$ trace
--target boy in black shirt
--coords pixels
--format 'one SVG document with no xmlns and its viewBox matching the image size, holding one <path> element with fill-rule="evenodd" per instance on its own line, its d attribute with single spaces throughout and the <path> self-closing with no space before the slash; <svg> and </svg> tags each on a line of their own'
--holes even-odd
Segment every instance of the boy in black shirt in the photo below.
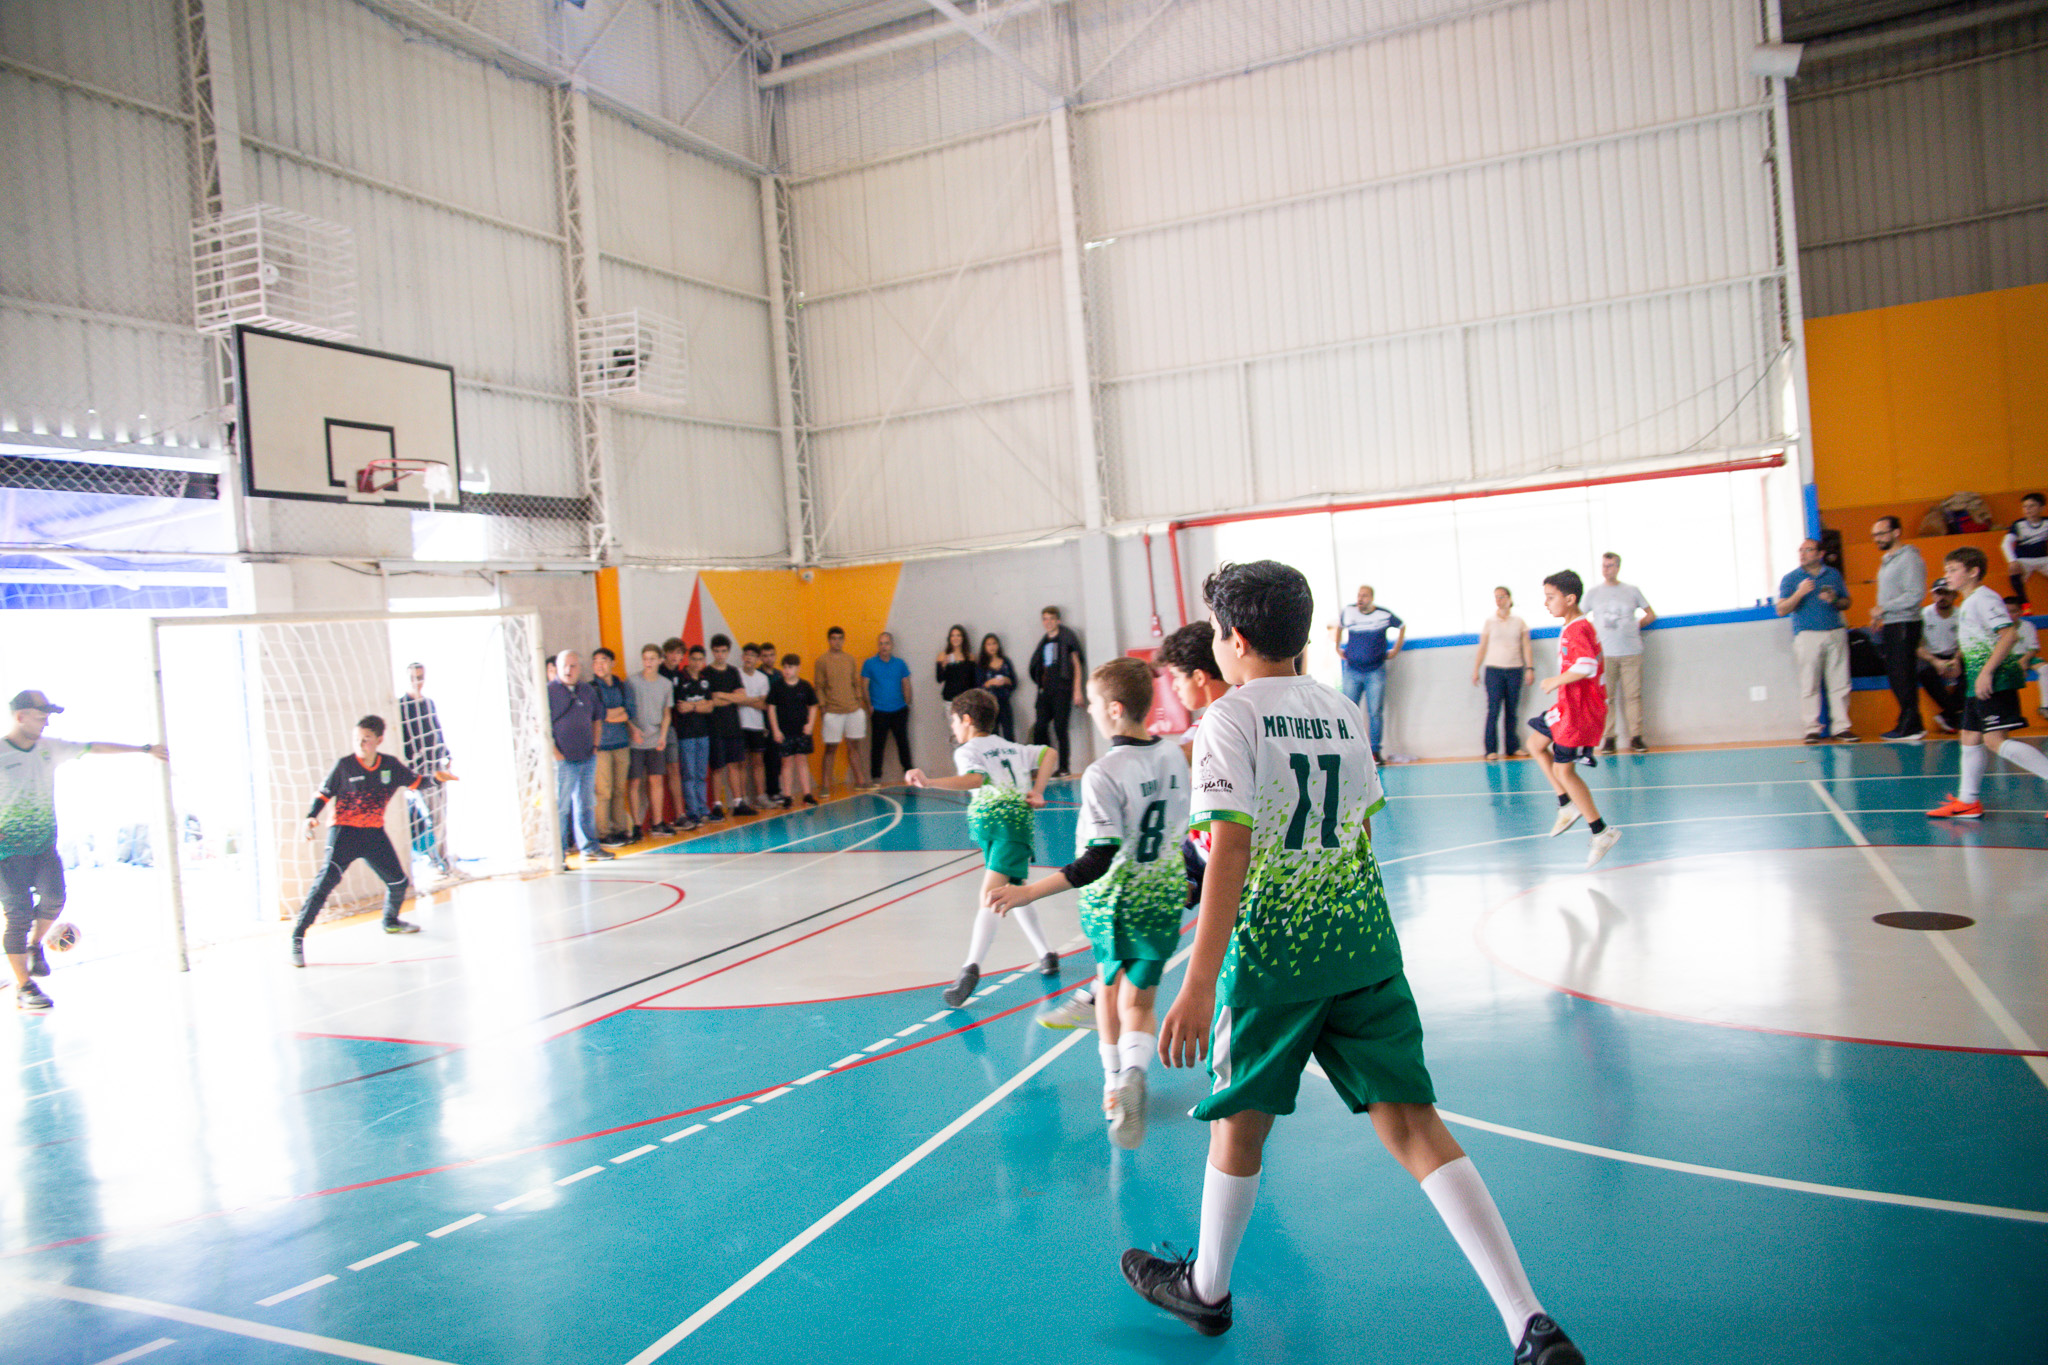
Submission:
<svg viewBox="0 0 2048 1365">
<path fill-rule="evenodd" d="M 746 757 L 739 708 L 747 702 L 741 671 L 729 662 L 731 640 L 721 633 L 711 638 L 712 664 L 702 672 L 711 689 L 714 706 L 711 717 L 709 762 L 714 790 L 721 790 L 726 800 L 712 806 L 712 819 L 723 819 L 728 811 L 736 817 L 755 813 L 744 797 L 744 785 L 740 775 Z"/>
<path fill-rule="evenodd" d="M 682 826 L 684 830 L 695 829 L 713 818 L 708 810 L 707 779 L 712 741 L 712 713 L 715 707 L 714 690 L 705 667 L 705 651 L 701 645 L 688 648 L 685 665 L 675 683 L 676 730 L 680 757 L 682 797 L 688 815 Z"/>
<path fill-rule="evenodd" d="M 801 657 L 792 652 L 783 656 L 781 673 L 770 682 L 768 718 L 777 753 L 781 756 L 784 801 L 800 791 L 803 804 L 815 806 L 819 803 L 812 792 L 809 756 L 812 752 L 819 703 L 816 691 L 800 674 Z"/>
</svg>

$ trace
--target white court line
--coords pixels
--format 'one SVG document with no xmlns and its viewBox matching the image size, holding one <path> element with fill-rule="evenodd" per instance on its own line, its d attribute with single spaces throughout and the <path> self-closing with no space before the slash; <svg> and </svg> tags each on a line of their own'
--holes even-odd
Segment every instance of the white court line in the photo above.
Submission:
<svg viewBox="0 0 2048 1365">
<path fill-rule="evenodd" d="M 1003 977 L 998 984 L 1007 985 L 1023 976 L 1025 974 L 1022 970 Z"/>
<path fill-rule="evenodd" d="M 828 1070 L 834 1070 L 862 1060 L 862 1054 L 856 1052 L 842 1058 L 828 1065 Z"/>
<path fill-rule="evenodd" d="M 476 1213 L 432 1231 L 427 1235 L 432 1239 L 437 1239 L 462 1229 L 475 1223 L 484 1220 L 485 1215 L 481 1213 Z"/>
<path fill-rule="evenodd" d="M 948 1008 L 926 1018 L 923 1022 L 927 1024 L 937 1023 L 950 1018 L 952 1011 Z"/>
<path fill-rule="evenodd" d="M 819 1070 L 811 1073 L 794 1081 L 794 1085 L 806 1085 L 831 1074 L 830 1070 Z"/>
<path fill-rule="evenodd" d="M 839 1223 L 1082 1040 L 1087 1031 L 1079 1030 L 1043 1054 L 1003 1084 L 760 1263 L 739 1280 L 630 1360 L 627 1365 L 649 1365 L 711 1320 L 823 1234 Z"/>
<path fill-rule="evenodd" d="M 435 1359 L 340 1340 L 181 1306 L 50 1282 L 10 1281 L 11 1287 L 49 1297 L 190 1324 L 254 1339 L 264 1340 L 376 1365 L 448 1365 Z"/>
<path fill-rule="evenodd" d="M 97 1365 L 122 1365 L 175 1343 L 175 1339 L 161 1338 L 141 1346 L 106 1359 Z"/>
<path fill-rule="evenodd" d="M 645 1144 L 610 1159 L 613 1164 L 622 1164 L 658 1149 L 652 1144 Z"/>
<path fill-rule="evenodd" d="M 794 1087 L 788 1086 L 783 1086 L 755 1098 L 753 1103 L 757 1105 L 764 1104 L 782 1096 L 792 1093 Z"/>
<path fill-rule="evenodd" d="M 893 1038 L 884 1038 L 863 1048 L 862 1053 L 874 1053 L 889 1047 L 893 1044 Z"/>
<path fill-rule="evenodd" d="M 361 1271 L 417 1248 L 420 1244 L 415 1241 L 408 1241 L 351 1264 L 347 1267 L 352 1271 Z"/>
<path fill-rule="evenodd" d="M 270 1307 L 335 1281 L 337 1277 L 331 1274 L 327 1274 L 308 1281 L 287 1290 L 257 1301 L 257 1306 Z"/>
<path fill-rule="evenodd" d="M 1730 815 L 1698 816 L 1670 820 L 1650 821 L 1609 822 L 1618 828 L 1632 829 L 1720 822 L 1734 822 L 1748 820 L 1778 820 L 1802 818 L 1826 818 L 1827 811 L 1773 811 Z M 1530 842 L 1550 839 L 1547 832 L 1518 836 L 1511 836 L 1419 852 L 1381 860 L 1382 868 L 1427 857 L 1518 842 Z M 1889 810 L 1869 813 L 1909 813 Z M 1685 854 L 1680 856 L 1704 856 L 1697 854 Z"/>
<path fill-rule="evenodd" d="M 1996 1027 L 2014 1048 L 2038 1053 L 2043 1048 L 2011 1014 L 1949 940 L 1946 931 L 1921 931 L 1920 936 L 1933 948 Z M 1820 781 L 1811 781 L 1812 788 L 1903 909 L 1915 913 L 1927 913 Z M 2021 1058 L 2044 1085 L 2048 1085 L 2048 1057 L 2030 1056 Z"/>
<path fill-rule="evenodd" d="M 1603 792 L 1627 793 L 1640 791 L 1733 788 L 1779 785 L 1806 785 L 1814 779 L 1794 778 L 1744 781 L 1662 784 L 1633 784 L 1602 787 Z M 1547 787 L 1531 788 L 1526 792 L 1496 792 L 1491 789 L 1454 792 L 1408 793 L 1389 798 L 1389 804 L 1424 799 L 1468 799 L 1479 796 L 1549 794 Z M 1953 774 L 1882 774 L 1829 777 L 1828 782 L 1927 781 L 1953 781 Z M 2029 776 L 2023 772 L 1986 773 L 1986 779 L 1996 776 L 2015 780 Z"/>
<path fill-rule="evenodd" d="M 604 1166 L 592 1166 L 558 1179 L 553 1183 L 560 1188 L 569 1185 L 603 1172 Z"/>
<path fill-rule="evenodd" d="M 494 1211 L 503 1211 L 548 1196 L 551 1192 L 550 1187 L 540 1187 L 509 1199 L 494 1206 Z"/>
<path fill-rule="evenodd" d="M 660 1140 L 664 1143 L 671 1143 L 705 1130 L 706 1125 L 698 1123 L 672 1134 L 665 1136 Z"/>
<path fill-rule="evenodd" d="M 893 1036 L 899 1038 L 908 1037 L 930 1026 L 927 1022 L 919 1022 L 899 1031 Z"/>
<path fill-rule="evenodd" d="M 745 1104 L 741 1104 L 712 1117 L 710 1123 L 721 1123 L 748 1111 L 752 1106 Z"/>
</svg>

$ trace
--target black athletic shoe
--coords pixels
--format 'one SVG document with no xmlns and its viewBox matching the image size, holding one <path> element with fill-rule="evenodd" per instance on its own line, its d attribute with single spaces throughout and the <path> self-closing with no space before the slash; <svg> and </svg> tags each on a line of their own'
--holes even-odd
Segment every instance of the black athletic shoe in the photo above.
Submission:
<svg viewBox="0 0 2048 1365">
<path fill-rule="evenodd" d="M 51 973 L 42 943 L 30 946 L 27 954 L 28 960 L 28 970 L 31 977 L 46 977 Z"/>
<path fill-rule="evenodd" d="M 1056 952 L 1048 952 L 1040 960 L 1038 964 L 1038 971 L 1043 977 L 1054 978 L 1060 976 L 1060 958 Z"/>
<path fill-rule="evenodd" d="M 399 919 L 392 919 L 384 922 L 382 928 L 388 934 L 414 934 L 420 932 L 420 928 L 417 924 Z"/>
<path fill-rule="evenodd" d="M 1194 1252 L 1168 1259 L 1135 1248 L 1125 1251 L 1120 1259 L 1120 1268 L 1125 1279 L 1143 1298 L 1178 1318 L 1205 1336 L 1220 1336 L 1229 1330 L 1233 1322 L 1231 1296 L 1227 1294 L 1216 1304 L 1205 1303 L 1195 1295 L 1192 1285 Z M 1564 1358 L 1560 1357 L 1556 1365 L 1562 1365 Z"/>
<path fill-rule="evenodd" d="M 1600 747 L 1600 753 L 1607 755 L 1614 755 L 1617 751 L 1616 741 L 1610 738 L 1605 740 Z"/>
<path fill-rule="evenodd" d="M 1634 753 L 1643 754 L 1649 752 L 1648 747 L 1640 736 L 1636 736 L 1631 741 L 1630 750 Z"/>
<path fill-rule="evenodd" d="M 582 856 L 585 862 L 616 860 L 616 855 L 600 844 L 596 847 L 583 851 Z"/>
<path fill-rule="evenodd" d="M 22 1011 L 42 1012 L 51 1009 L 54 1002 L 32 981 L 17 989 L 17 1008 Z"/>
<path fill-rule="evenodd" d="M 733 806 L 732 813 L 735 817 L 748 816 L 756 814 L 755 808 L 745 800 L 738 800 Z"/>
<path fill-rule="evenodd" d="M 295 968 L 302 968 L 306 966 L 302 939 L 292 939 L 290 947 L 290 955 L 291 965 Z"/>
<path fill-rule="evenodd" d="M 1824 736 L 1818 732 L 1811 732 L 1804 736 L 1803 743 L 1810 745 L 1817 745 L 1823 742 Z"/>
<path fill-rule="evenodd" d="M 942 993 L 942 1000 L 950 1007 L 959 1007 L 976 991 L 981 975 L 979 966 L 969 965 L 962 969 L 955 983 Z"/>
<path fill-rule="evenodd" d="M 723 803 L 713 802 L 707 819 L 715 821 L 725 819 L 727 813 Z"/>
<path fill-rule="evenodd" d="M 1372 756 L 1375 766 L 1380 767 L 1385 766 L 1385 759 L 1380 751 L 1374 749 Z"/>
<path fill-rule="evenodd" d="M 1842 744 L 1854 744 L 1859 742 L 1859 737 L 1852 731 L 1842 730 L 1834 733 L 1831 737 L 1835 742 Z"/>
<path fill-rule="evenodd" d="M 1513 1365 L 1585 1365 L 1584 1356 L 1559 1325 L 1546 1315 L 1538 1313 L 1530 1318 L 1513 1358 Z"/>
<path fill-rule="evenodd" d="M 819 800 L 814 794 L 806 793 L 802 799 L 804 805 L 814 807 L 819 806 Z"/>
<path fill-rule="evenodd" d="M 623 847 L 634 841 L 630 835 L 622 834 L 614 834 L 601 837 L 599 841 L 601 847 Z"/>
</svg>

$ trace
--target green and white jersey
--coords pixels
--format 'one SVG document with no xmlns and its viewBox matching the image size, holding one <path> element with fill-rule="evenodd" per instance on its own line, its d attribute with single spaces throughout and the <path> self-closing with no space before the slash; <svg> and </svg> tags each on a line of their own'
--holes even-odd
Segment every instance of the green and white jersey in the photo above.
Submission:
<svg viewBox="0 0 2048 1365">
<path fill-rule="evenodd" d="M 1364 824 L 1386 804 L 1358 709 L 1341 695 L 1310 678 L 1255 678 L 1214 703 L 1205 714 L 1195 742 L 1193 826 L 1230 821 L 1252 829 L 1251 860 L 1238 918 L 1218 981 L 1218 1003 L 1235 1007 L 1297 1002 L 1337 995 L 1388 979 L 1401 970 L 1402 960 L 1379 869 Z"/>
<path fill-rule="evenodd" d="M 88 744 L 44 737 L 28 749 L 20 749 L 10 740 L 0 740 L 0 857 L 47 852 L 55 848 L 57 829 L 54 800 L 54 778 L 57 767 L 86 753 Z"/>
<path fill-rule="evenodd" d="M 1100 959 L 1165 961 L 1176 951 L 1186 899 L 1186 875 L 1178 850 L 1190 816 L 1190 771 L 1178 745 L 1155 739 L 1144 743 L 1119 736 L 1108 753 L 1083 773 L 1076 857 L 1093 847 L 1110 846 L 1118 850 L 1105 873 L 1082 889 L 1079 902 L 1081 926 Z"/>
<path fill-rule="evenodd" d="M 1031 788 L 1046 746 L 1016 743 L 994 735 L 974 736 L 956 748 L 953 760 L 958 774 L 977 773 L 987 780 L 973 791 L 968 811 L 970 832 L 979 842 L 1000 836 L 1028 842 L 1033 838 L 1032 809 L 1024 797 Z"/>
<path fill-rule="evenodd" d="M 1977 676 L 1990 659 L 2001 631 L 2013 629 L 2013 622 L 2000 595 L 1988 586 L 1981 585 L 1956 609 L 1959 649 L 1962 665 L 1965 696 L 1973 695 Z M 2016 642 L 1994 674 L 1992 688 L 1994 692 L 2021 689 L 2025 683 L 2025 671 L 2020 661 L 2024 652 Z"/>
</svg>

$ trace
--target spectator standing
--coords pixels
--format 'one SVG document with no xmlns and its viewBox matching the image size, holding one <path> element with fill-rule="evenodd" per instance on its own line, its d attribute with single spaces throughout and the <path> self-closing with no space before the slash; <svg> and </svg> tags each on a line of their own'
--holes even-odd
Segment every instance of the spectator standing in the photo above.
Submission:
<svg viewBox="0 0 2048 1365">
<path fill-rule="evenodd" d="M 1368 726 L 1370 746 L 1375 764 L 1382 763 L 1382 746 L 1385 667 L 1400 652 L 1405 643 L 1405 624 L 1394 612 L 1376 605 L 1374 587 L 1360 584 L 1354 604 L 1345 607 L 1331 629 L 1342 657 L 1342 690 L 1345 696 L 1364 711 Z M 1391 648 L 1386 640 L 1390 631 L 1396 633 Z"/>
<path fill-rule="evenodd" d="M 601 722 L 596 690 L 581 678 L 581 658 L 573 651 L 564 651 L 556 657 L 557 678 L 547 686 L 557 773 L 557 807 L 564 824 L 564 849 L 577 848 L 589 862 L 610 860 L 615 856 L 600 845 L 595 820 L 595 750 Z"/>
<path fill-rule="evenodd" d="M 615 654 L 605 646 L 593 650 L 591 685 L 597 696 L 600 720 L 596 747 L 594 785 L 596 820 L 600 845 L 615 847 L 631 842 L 635 822 L 629 798 L 631 758 L 631 695 L 624 679 L 617 675 Z"/>
<path fill-rule="evenodd" d="M 662 644 L 664 664 L 658 672 L 669 681 L 671 689 L 671 717 L 665 751 L 665 780 L 669 798 L 667 809 L 669 821 L 675 830 L 688 829 L 687 804 L 683 797 L 681 743 L 683 713 L 678 689 L 687 672 L 687 649 L 681 638 L 671 637 Z"/>
<path fill-rule="evenodd" d="M 641 651 L 642 668 L 638 676 L 628 680 L 632 701 L 629 759 L 629 810 L 642 835 L 674 833 L 673 825 L 662 816 L 667 765 L 666 758 L 673 718 L 674 683 L 661 672 L 662 656 L 660 647 L 649 642 Z"/>
<path fill-rule="evenodd" d="M 1800 566 L 1783 577 L 1774 607 L 1778 615 L 1793 618 L 1795 664 L 1800 681 L 1805 743 L 1817 744 L 1830 737 L 1821 727 L 1821 697 L 1825 687 L 1835 739 L 1848 744 L 1857 740 L 1848 723 L 1850 682 L 1846 626 L 1841 612 L 1851 604 L 1846 583 L 1839 571 L 1824 561 L 1819 541 L 1809 538 L 1798 547 Z"/>
<path fill-rule="evenodd" d="M 1033 651 L 1028 674 L 1038 689 L 1031 743 L 1056 747 L 1058 759 L 1054 777 L 1071 776 L 1069 724 L 1074 706 L 1086 706 L 1083 692 L 1086 661 L 1078 636 L 1064 624 L 1057 606 L 1043 607 L 1040 618 L 1045 631 Z"/>
<path fill-rule="evenodd" d="M 1639 753 L 1648 752 L 1643 738 L 1642 691 L 1642 631 L 1658 618 L 1638 587 L 1618 581 L 1621 558 L 1610 551 L 1602 556 L 1602 581 L 1588 592 L 1584 610 L 1594 624 L 1603 656 L 1608 707 L 1602 753 L 1615 754 L 1621 725 L 1621 710 L 1626 707 L 1630 750 Z"/>
<path fill-rule="evenodd" d="M 706 676 L 704 647 L 692 646 L 687 650 L 682 676 L 674 683 L 682 796 L 686 817 L 681 827 L 684 831 L 695 829 L 713 818 L 708 805 L 707 784 L 711 748 L 712 714 L 715 705 L 712 685 Z"/>
<path fill-rule="evenodd" d="M 1872 628 L 1878 630 L 1890 688 L 1899 708 L 1894 726 L 1881 736 L 1885 741 L 1921 743 L 1925 730 L 1918 704 L 1918 659 L 1921 631 L 1921 604 L 1927 593 L 1927 569 L 1919 550 L 1903 540 L 1902 524 L 1896 516 L 1885 516 L 1874 524 L 1871 537 L 1882 555 L 1870 617 Z"/>
<path fill-rule="evenodd" d="M 769 800 L 765 790 L 764 768 L 779 765 L 779 759 L 771 764 L 766 757 L 771 743 L 766 719 L 767 697 L 770 686 L 770 676 L 761 666 L 760 645 L 749 643 L 741 647 L 741 677 L 745 697 L 738 707 L 744 751 L 744 787 L 742 800 L 758 803 L 759 809 L 768 809 Z"/>
<path fill-rule="evenodd" d="M 713 692 L 710 762 L 714 792 L 723 791 L 724 802 L 713 801 L 712 819 L 722 819 L 729 810 L 735 818 L 756 813 L 744 796 L 742 771 L 746 756 L 741 714 L 748 704 L 741 670 L 730 662 L 731 640 L 721 633 L 711 638 L 712 663 L 703 672 Z"/>
<path fill-rule="evenodd" d="M 772 748 L 773 741 L 771 736 L 769 750 L 766 754 L 762 772 L 763 784 L 762 791 L 766 802 L 785 807 L 791 803 L 783 797 L 780 756 Z M 773 641 L 763 641 L 757 646 L 758 670 L 771 685 L 778 672 L 778 656 Z M 765 719 L 765 708 L 762 713 Z"/>
<path fill-rule="evenodd" d="M 834 792 L 834 759 L 842 744 L 846 745 L 847 783 L 850 790 L 863 788 L 861 772 L 867 729 L 866 700 L 857 662 L 844 649 L 845 632 L 835 625 L 827 631 L 827 651 L 819 657 L 815 667 L 815 688 L 819 698 L 824 745 L 822 797 L 830 801 Z"/>
<path fill-rule="evenodd" d="M 809 762 L 819 718 L 819 699 L 814 687 L 800 676 L 801 657 L 792 653 L 782 656 L 780 673 L 770 683 L 768 716 L 771 735 L 784 770 L 782 805 L 791 805 L 794 793 L 800 793 L 803 804 L 814 806 L 819 802 L 812 792 Z"/>
<path fill-rule="evenodd" d="M 1519 734 L 1519 705 L 1522 686 L 1534 680 L 1533 658 L 1529 628 L 1523 618 L 1514 614 L 1511 590 L 1502 585 L 1494 590 L 1495 610 L 1482 624 L 1473 673 L 1473 685 L 1485 684 L 1487 701 L 1484 753 L 1487 761 L 1496 761 L 1502 754 L 1511 759 L 1522 756 Z"/>
<path fill-rule="evenodd" d="M 893 654 L 893 635 L 884 631 L 877 638 L 877 654 L 861 664 L 861 677 L 872 715 L 870 785 L 879 783 L 884 763 L 884 752 L 889 735 L 894 734 L 901 768 L 907 773 L 912 767 L 908 725 L 912 688 L 908 664 Z"/>
<path fill-rule="evenodd" d="M 946 645 L 936 658 L 935 681 L 940 685 L 942 701 L 949 702 L 955 697 L 980 685 L 977 664 L 971 652 L 967 633 L 964 626 L 956 624 L 949 628 Z"/>
<path fill-rule="evenodd" d="M 1918 680 L 1937 707 L 1935 722 L 1940 729 L 1953 734 L 1960 723 L 1961 694 L 1948 679 L 1960 677 L 1959 650 L 1959 627 L 1955 611 L 1955 592 L 1943 580 L 1933 588 L 1933 602 L 1921 611 L 1922 637 L 1917 653 L 1919 662 Z"/>
<path fill-rule="evenodd" d="M 408 692 L 398 700 L 402 748 L 405 764 L 416 772 L 432 772 L 452 768 L 452 760 L 434 701 L 424 696 L 425 665 L 415 662 L 408 666 Z M 441 783 L 420 788 L 412 788 L 407 814 L 413 851 L 422 852 L 443 876 L 455 875 L 447 849 L 447 819 L 446 794 Z"/>
<path fill-rule="evenodd" d="M 998 706 L 996 733 L 1006 740 L 1014 742 L 1014 713 L 1012 704 L 1017 682 L 1017 675 L 1013 663 L 1005 656 L 1000 638 L 992 633 L 984 636 L 976 663 L 977 685 L 991 694 L 996 700 Z"/>
</svg>

